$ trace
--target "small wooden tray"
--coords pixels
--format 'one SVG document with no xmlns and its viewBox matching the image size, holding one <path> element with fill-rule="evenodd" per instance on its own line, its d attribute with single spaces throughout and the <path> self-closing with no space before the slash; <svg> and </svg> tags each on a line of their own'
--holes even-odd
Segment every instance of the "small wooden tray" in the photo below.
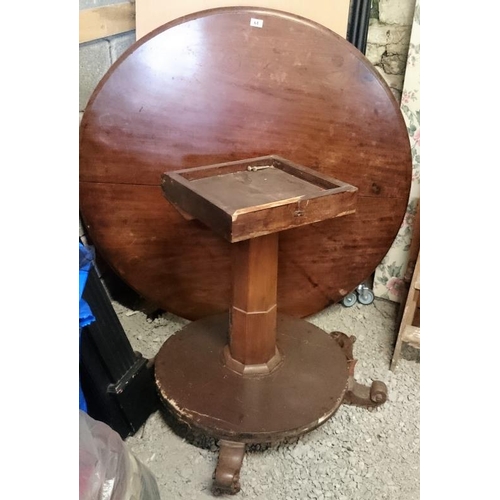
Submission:
<svg viewBox="0 0 500 500">
<path fill-rule="evenodd" d="M 231 162 L 167 172 L 162 175 L 162 187 L 164 195 L 179 211 L 189 218 L 196 218 L 229 241 L 236 242 L 353 213 L 355 213 L 358 188 L 275 155 L 271 155 Z"/>
</svg>

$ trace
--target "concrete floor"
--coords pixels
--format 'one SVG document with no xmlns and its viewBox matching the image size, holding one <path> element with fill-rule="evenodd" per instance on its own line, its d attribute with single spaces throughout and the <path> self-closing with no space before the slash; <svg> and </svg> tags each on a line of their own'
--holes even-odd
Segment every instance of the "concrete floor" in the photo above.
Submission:
<svg viewBox="0 0 500 500">
<path fill-rule="evenodd" d="M 253 446 L 246 452 L 241 473 L 241 492 L 235 497 L 248 500 L 337 499 L 341 500 L 368 499 L 419 500 L 420 446 L 419 351 L 405 349 L 398 367 L 394 373 L 388 369 L 395 339 L 397 304 L 377 299 L 373 304 L 366 306 L 357 304 L 348 309 L 338 303 L 307 319 L 328 332 L 336 330 L 355 336 L 354 354 L 357 359 L 356 377 L 359 382 L 368 384 L 375 379 L 383 380 L 388 386 L 389 398 L 385 405 L 372 411 L 343 405 L 331 419 L 317 429 L 297 439 L 278 444 Z M 168 424 L 161 411 L 152 414 L 141 430 L 125 440 L 135 456 L 147 466 L 157 479 L 162 500 L 179 499 L 203 500 L 213 498 L 211 491 L 211 478 L 217 462 L 217 444 L 212 439 L 201 436 L 187 437 L 176 433 L 175 427 Z M 152 320 L 143 313 L 114 302 L 114 306 L 133 347 L 147 357 L 153 357 L 165 340 L 189 322 L 166 313 Z"/>
</svg>

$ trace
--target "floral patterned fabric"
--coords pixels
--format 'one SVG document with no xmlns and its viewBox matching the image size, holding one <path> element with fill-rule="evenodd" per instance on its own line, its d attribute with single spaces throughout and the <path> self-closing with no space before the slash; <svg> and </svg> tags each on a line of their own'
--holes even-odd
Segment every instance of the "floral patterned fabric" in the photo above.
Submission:
<svg viewBox="0 0 500 500">
<path fill-rule="evenodd" d="M 400 302 L 404 286 L 403 279 L 408 262 L 408 254 L 413 232 L 413 223 L 416 212 L 417 202 L 420 197 L 420 1 L 416 0 L 415 9 L 403 89 L 401 101 L 401 109 L 407 125 L 412 153 L 413 168 L 412 183 L 408 207 L 402 225 L 392 246 L 375 272 L 373 287 L 374 294 L 378 297 Z"/>
</svg>

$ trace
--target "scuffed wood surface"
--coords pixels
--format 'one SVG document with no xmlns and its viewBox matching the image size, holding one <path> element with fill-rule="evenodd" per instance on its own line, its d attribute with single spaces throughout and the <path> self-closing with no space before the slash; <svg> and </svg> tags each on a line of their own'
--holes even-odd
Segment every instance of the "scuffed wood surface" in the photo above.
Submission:
<svg viewBox="0 0 500 500">
<path fill-rule="evenodd" d="M 335 179 L 316 175 L 315 171 L 274 156 L 266 158 L 271 165 L 260 165 L 265 161 L 264 157 L 226 164 L 168 172 L 162 175 L 162 189 L 165 196 L 181 213 L 188 213 L 209 227 L 216 233 L 233 243 L 354 213 L 356 206 L 357 188 L 343 183 Z M 211 171 L 213 175 L 206 175 Z"/>
<path fill-rule="evenodd" d="M 160 181 L 163 172 L 276 154 L 359 188 L 356 214 L 287 231 L 280 235 L 278 287 L 278 310 L 298 317 L 312 314 L 340 299 L 373 272 L 392 244 L 405 212 L 411 180 L 411 157 L 406 127 L 395 98 L 374 68 L 356 49 L 338 35 L 316 24 L 289 15 L 258 9 L 265 26 L 261 30 L 248 26 L 255 11 L 241 8 L 194 14 L 162 31 L 155 31 L 130 48 L 104 77 L 89 102 L 80 127 L 80 208 L 88 233 L 100 253 L 130 286 L 163 309 L 191 319 L 223 311 L 229 306 L 230 286 L 229 244 L 196 221 L 187 221 L 161 195 Z"/>
</svg>

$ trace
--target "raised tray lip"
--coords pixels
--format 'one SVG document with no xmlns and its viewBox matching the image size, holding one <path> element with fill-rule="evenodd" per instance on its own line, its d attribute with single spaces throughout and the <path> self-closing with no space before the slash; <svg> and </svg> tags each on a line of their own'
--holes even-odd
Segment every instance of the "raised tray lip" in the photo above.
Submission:
<svg viewBox="0 0 500 500">
<path fill-rule="evenodd" d="M 195 195 L 203 198 L 230 216 L 233 221 L 237 219 L 239 215 L 297 203 L 301 201 L 306 201 L 344 192 L 357 192 L 358 188 L 352 185 L 299 164 L 275 154 L 221 163 L 166 172 L 162 174 L 162 182 L 168 178 L 189 190 Z M 206 172 L 213 170 L 242 166 L 237 171 L 245 170 L 249 163 L 261 163 L 271 160 L 272 166 L 294 176 L 323 188 L 323 191 L 316 194 L 298 196 L 238 209 L 230 211 L 217 199 L 200 192 L 193 181 L 209 176 L 198 177 L 194 179 L 190 179 L 185 176 L 192 176 L 198 172 Z M 212 177 L 228 175 L 232 172 L 227 172 L 222 174 L 215 175 Z M 306 179 L 303 175 L 313 179 L 317 182 Z M 330 188 L 324 188 L 326 184 L 334 186 Z M 281 167 L 286 166 L 287 170 Z"/>
<path fill-rule="evenodd" d="M 168 172 L 162 175 L 162 189 L 164 197 L 188 220 L 197 219 L 230 242 L 234 243 L 330 219 L 351 214 L 356 212 L 358 188 L 285 159 L 276 154 L 229 162 Z M 222 200 L 215 199 L 197 186 L 192 180 L 210 176 L 205 174 L 220 168 L 219 174 L 238 172 L 257 162 L 262 166 L 267 165 L 271 160 L 274 167 L 278 166 L 287 173 L 291 173 L 316 184 L 321 189 L 316 193 L 288 198 L 267 203 L 239 208 L 225 205 Z"/>
</svg>

